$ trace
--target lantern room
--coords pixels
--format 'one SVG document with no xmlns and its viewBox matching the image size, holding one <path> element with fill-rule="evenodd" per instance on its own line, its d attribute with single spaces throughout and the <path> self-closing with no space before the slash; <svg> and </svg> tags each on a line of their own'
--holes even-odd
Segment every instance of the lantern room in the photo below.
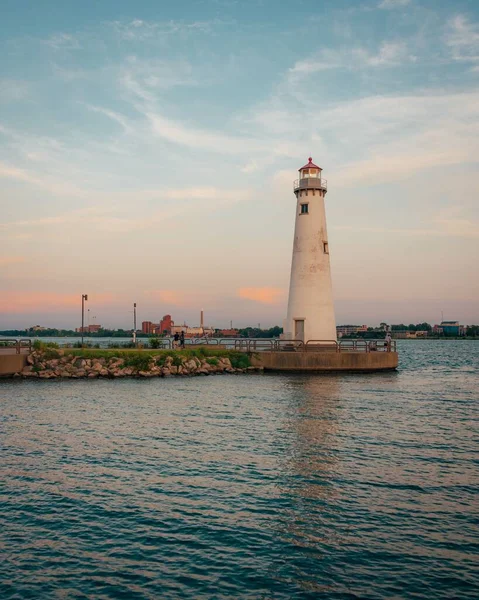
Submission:
<svg viewBox="0 0 479 600">
<path fill-rule="evenodd" d="M 316 165 L 312 161 L 312 157 L 309 156 L 308 163 L 299 169 L 300 179 L 307 178 L 320 178 L 322 169 Z"/>
<path fill-rule="evenodd" d="M 327 190 L 327 181 L 322 176 L 322 168 L 313 163 L 312 158 L 309 156 L 308 163 L 299 169 L 299 179 L 294 181 L 294 189 L 295 193 L 304 190 L 320 190 L 325 194 Z"/>
</svg>

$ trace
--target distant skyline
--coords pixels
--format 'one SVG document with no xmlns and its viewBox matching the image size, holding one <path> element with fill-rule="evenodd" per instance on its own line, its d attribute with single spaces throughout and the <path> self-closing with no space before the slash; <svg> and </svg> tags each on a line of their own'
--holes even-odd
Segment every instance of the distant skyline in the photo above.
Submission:
<svg viewBox="0 0 479 600">
<path fill-rule="evenodd" d="M 214 326 L 281 325 L 286 311 L 294 221 L 292 182 L 309 155 L 323 167 L 328 189 L 326 205 L 337 323 L 361 324 L 439 322 L 442 318 L 479 323 L 479 3 L 472 0 L 301 1 L 297 2 L 202 0 L 181 3 L 74 0 L 3 0 L 0 30 L 0 329 L 40 326 L 79 327 L 82 292 L 88 294 L 90 312 L 102 326 L 114 328 L 131 326 L 132 302 L 138 302 L 138 320 L 156 321 L 169 312 L 177 322 L 198 323 L 200 310 L 205 309 L 205 322 Z"/>
</svg>

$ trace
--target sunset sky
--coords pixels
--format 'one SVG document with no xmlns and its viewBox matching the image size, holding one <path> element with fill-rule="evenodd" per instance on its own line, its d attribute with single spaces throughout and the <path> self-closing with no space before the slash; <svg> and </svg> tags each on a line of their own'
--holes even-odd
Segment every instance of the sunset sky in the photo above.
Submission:
<svg viewBox="0 0 479 600">
<path fill-rule="evenodd" d="M 0 30 L 0 327 L 79 326 L 82 293 L 89 294 L 90 319 L 107 327 L 131 327 L 133 301 L 138 303 L 138 319 L 155 321 L 168 312 L 178 322 L 198 323 L 201 308 L 212 326 L 281 325 L 286 310 L 295 210 L 292 182 L 309 155 L 322 167 L 329 187 L 326 201 L 337 323 L 439 322 L 441 318 L 479 323 L 479 3 L 475 0 L 323 0 L 272 1 L 194 0 L 186 2 L 107 0 L 3 0 Z"/>
</svg>

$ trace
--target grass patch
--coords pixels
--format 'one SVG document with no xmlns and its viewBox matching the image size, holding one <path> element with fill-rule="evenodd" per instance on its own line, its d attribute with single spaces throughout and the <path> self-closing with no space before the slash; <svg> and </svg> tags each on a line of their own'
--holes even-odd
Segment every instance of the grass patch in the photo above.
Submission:
<svg viewBox="0 0 479 600">
<path fill-rule="evenodd" d="M 146 350 L 130 349 L 108 349 L 80 348 L 65 349 L 65 355 L 68 355 L 88 359 L 103 358 L 107 360 L 115 357 L 124 359 L 126 366 L 131 366 L 142 370 L 146 370 L 153 357 L 159 366 L 163 366 L 168 356 L 172 358 L 173 365 L 178 366 L 182 364 L 182 358 L 191 359 L 189 358 L 208 359 L 209 364 L 218 365 L 218 358 L 222 357 L 229 358 L 234 368 L 247 368 L 250 364 L 250 356 L 246 353 L 234 350 L 218 349 L 203 347 L 198 348 L 179 350 L 160 350 L 150 349 Z"/>
<path fill-rule="evenodd" d="M 154 357 L 150 353 L 137 352 L 136 354 L 132 353 L 127 356 L 122 356 L 124 359 L 124 367 L 131 367 L 140 371 L 148 371 L 150 363 Z"/>
<path fill-rule="evenodd" d="M 59 349 L 59 345 L 57 343 L 53 342 L 44 342 L 38 339 L 36 339 L 33 343 L 33 349 L 37 351 L 44 351 L 48 349 Z"/>
</svg>

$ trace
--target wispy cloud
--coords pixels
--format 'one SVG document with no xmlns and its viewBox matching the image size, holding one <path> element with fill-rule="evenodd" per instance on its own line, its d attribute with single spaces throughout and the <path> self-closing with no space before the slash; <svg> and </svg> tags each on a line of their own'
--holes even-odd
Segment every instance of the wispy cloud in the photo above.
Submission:
<svg viewBox="0 0 479 600">
<path fill-rule="evenodd" d="M 337 69 L 354 70 L 363 68 L 384 67 L 392 67 L 404 63 L 416 61 L 416 56 L 410 52 L 405 42 L 401 41 L 384 41 L 380 46 L 375 54 L 363 47 L 359 47 L 346 48 L 339 51 L 327 48 L 320 51 L 315 55 L 296 62 L 294 66 L 289 70 L 290 77 L 294 78 L 300 76 L 305 76 L 325 70 Z"/>
<path fill-rule="evenodd" d="M 211 187 L 191 187 L 187 188 L 168 188 L 153 190 L 136 190 L 129 192 L 116 192 L 113 203 L 109 194 L 96 193 L 97 204 L 49 216 L 1 223 L 0 230 L 9 230 L 13 227 L 34 229 L 59 228 L 64 232 L 69 226 L 77 232 L 85 229 L 90 232 L 98 230 L 112 234 L 118 234 L 140 230 L 155 229 L 178 219 L 178 225 L 184 224 L 184 217 L 193 218 L 200 213 L 203 217 L 221 207 L 245 200 L 251 196 L 251 191 L 246 189 L 223 189 Z M 138 216 L 138 201 L 155 200 L 160 205 L 147 208 Z M 177 202 L 164 205 L 164 200 L 173 200 Z M 92 193 L 87 196 L 92 200 Z M 125 213 L 125 206 L 130 207 Z"/>
<path fill-rule="evenodd" d="M 29 91 L 30 86 L 28 82 L 19 80 L 11 79 L 0 79 L 0 102 L 9 102 L 22 100 L 28 97 Z"/>
<path fill-rule="evenodd" d="M 479 24 L 473 23 L 463 15 L 457 15 L 452 21 L 448 28 L 446 36 L 446 44 L 450 47 L 452 54 L 454 60 L 474 63 L 479 65 Z M 474 67 L 479 69 L 479 66 Z"/>
<path fill-rule="evenodd" d="M 0 267 L 3 267 L 17 264 L 25 262 L 25 257 L 23 256 L 14 256 L 2 255 L 4 256 L 0 256 Z"/>
<path fill-rule="evenodd" d="M 86 193 L 76 186 L 64 181 L 56 181 L 51 179 L 51 178 L 33 174 L 24 169 L 9 165 L 0 162 L 0 178 L 3 178 L 15 180 L 34 185 L 36 187 L 42 188 L 53 194 L 59 195 L 80 196 Z"/>
<path fill-rule="evenodd" d="M 246 287 L 238 289 L 238 296 L 243 299 L 251 300 L 263 304 L 270 304 L 272 305 L 281 303 L 284 298 L 285 290 L 281 288 L 269 287 Z"/>
<path fill-rule="evenodd" d="M 91 105 L 86 104 L 87 110 L 101 114 L 120 125 L 126 133 L 132 133 L 135 129 L 126 117 L 114 111 L 109 109 Z"/>
<path fill-rule="evenodd" d="M 383 0 L 378 4 L 378 8 L 382 9 L 391 10 L 404 7 L 410 4 L 411 4 L 411 0 Z"/>
<path fill-rule="evenodd" d="M 171 20 L 163 22 L 161 21 L 155 22 L 137 18 L 127 22 L 123 21 L 114 21 L 109 24 L 120 38 L 125 41 L 134 42 L 142 42 L 154 40 L 167 36 L 187 35 L 191 33 L 202 33 L 207 34 L 211 32 L 214 27 L 225 24 L 225 22 L 219 19 L 204 21 L 185 21 Z"/>
<path fill-rule="evenodd" d="M 44 44 L 55 50 L 78 50 L 82 48 L 80 43 L 78 37 L 73 34 L 60 32 L 53 35 L 43 41 Z"/>
<path fill-rule="evenodd" d="M 53 313 L 65 311 L 78 307 L 79 299 L 79 294 L 70 294 L 50 292 L 32 291 L 28 293 L 21 291 L 4 290 L 0 295 L 0 312 L 7 314 L 18 313 L 33 312 L 37 314 L 41 311 L 45 313 Z M 116 300 L 115 295 L 102 293 L 94 295 L 95 306 L 109 305 L 110 306 L 115 304 Z"/>
</svg>

